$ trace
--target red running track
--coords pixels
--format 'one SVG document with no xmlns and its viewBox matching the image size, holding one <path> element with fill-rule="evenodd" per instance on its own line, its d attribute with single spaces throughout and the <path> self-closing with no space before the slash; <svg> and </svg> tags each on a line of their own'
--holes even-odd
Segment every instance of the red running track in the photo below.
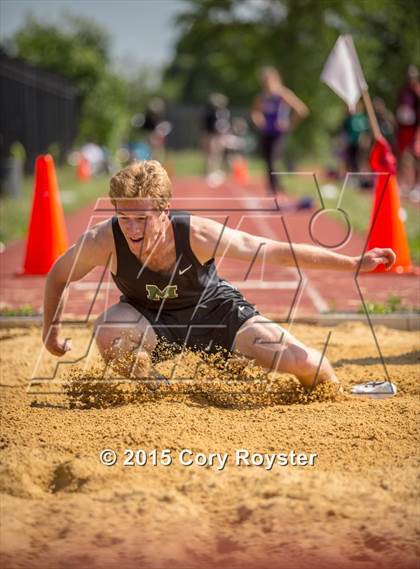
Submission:
<svg viewBox="0 0 420 569">
<path fill-rule="evenodd" d="M 291 315 L 292 307 L 295 317 L 329 311 L 357 311 L 362 302 L 356 284 L 354 274 L 334 271 L 299 270 L 295 268 L 278 268 L 262 264 L 248 265 L 242 262 L 222 260 L 219 266 L 219 274 L 234 283 L 252 303 L 256 304 L 262 313 L 275 314 L 282 320 Z M 210 188 L 199 178 L 175 179 L 172 208 L 185 210 L 213 218 L 232 227 L 260 235 L 264 239 L 278 239 L 295 243 L 313 243 L 309 229 L 312 216 L 321 206 L 314 189 L 315 209 L 311 211 L 281 213 L 273 199 L 266 196 L 262 183 L 255 181 L 242 188 L 229 181 L 217 188 Z M 1 301 L 3 305 L 14 307 L 30 304 L 37 310 L 41 309 L 45 277 L 16 277 L 23 264 L 25 242 L 19 241 L 8 246 L 0 256 Z M 97 269 L 81 281 L 70 285 L 68 298 L 63 315 L 64 320 L 84 320 L 89 316 L 95 316 L 118 299 L 118 293 L 108 272 Z M 410 275 L 376 274 L 360 276 L 358 280 L 363 297 L 369 301 L 383 302 L 392 294 L 398 295 L 407 306 L 419 308 L 418 280 Z M 103 199 L 66 218 L 70 239 L 73 243 L 81 233 L 96 222 L 112 215 L 108 201 Z M 343 241 L 346 235 L 344 225 L 322 214 L 313 226 L 312 236 L 323 243 L 331 245 Z M 346 254 L 359 255 L 364 250 L 365 236 L 353 233 L 344 246 L 336 250 Z"/>
</svg>

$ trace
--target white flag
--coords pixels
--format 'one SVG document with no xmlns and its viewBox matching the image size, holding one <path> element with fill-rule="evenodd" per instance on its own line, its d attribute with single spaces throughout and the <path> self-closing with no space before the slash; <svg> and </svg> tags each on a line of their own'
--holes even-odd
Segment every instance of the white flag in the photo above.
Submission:
<svg viewBox="0 0 420 569">
<path fill-rule="evenodd" d="M 340 35 L 337 40 L 336 43 L 327 60 L 321 75 L 321 80 L 329 86 L 339 96 L 346 102 L 351 112 L 355 112 L 355 107 L 361 96 L 363 91 L 367 89 L 367 85 L 365 80 L 363 74 L 351 36 Z"/>
</svg>

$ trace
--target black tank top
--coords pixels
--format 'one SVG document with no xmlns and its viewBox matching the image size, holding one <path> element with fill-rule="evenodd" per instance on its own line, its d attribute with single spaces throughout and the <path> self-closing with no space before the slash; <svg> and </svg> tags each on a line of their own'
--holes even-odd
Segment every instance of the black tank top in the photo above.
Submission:
<svg viewBox="0 0 420 569">
<path fill-rule="evenodd" d="M 111 274 L 116 285 L 127 299 L 139 306 L 152 310 L 176 310 L 195 307 L 209 299 L 217 297 L 220 285 L 227 284 L 218 277 L 213 258 L 202 266 L 195 256 L 190 245 L 189 233 L 191 215 L 185 212 L 169 213 L 173 229 L 176 251 L 176 264 L 169 273 L 154 272 L 142 264 L 139 260 L 130 250 L 127 242 L 121 230 L 117 217 L 112 217 L 112 227 L 115 244 L 117 260 L 117 275 Z"/>
</svg>

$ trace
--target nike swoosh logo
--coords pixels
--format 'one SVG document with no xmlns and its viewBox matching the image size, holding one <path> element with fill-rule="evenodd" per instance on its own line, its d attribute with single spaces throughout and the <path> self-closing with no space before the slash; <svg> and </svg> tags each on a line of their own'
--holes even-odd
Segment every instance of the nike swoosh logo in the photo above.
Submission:
<svg viewBox="0 0 420 569">
<path fill-rule="evenodd" d="M 182 275 L 192 267 L 192 264 L 190 264 L 187 268 L 180 270 L 179 271 L 179 275 Z"/>
<path fill-rule="evenodd" d="M 244 306 L 240 306 L 239 308 L 238 306 L 239 311 L 241 311 L 241 312 L 246 308 Z"/>
</svg>

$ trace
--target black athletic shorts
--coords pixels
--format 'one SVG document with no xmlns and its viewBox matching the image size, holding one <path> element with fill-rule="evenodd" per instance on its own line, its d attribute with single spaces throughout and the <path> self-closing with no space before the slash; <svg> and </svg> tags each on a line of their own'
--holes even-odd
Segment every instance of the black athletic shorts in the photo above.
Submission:
<svg viewBox="0 0 420 569">
<path fill-rule="evenodd" d="M 227 358 L 232 352 L 236 335 L 242 324 L 252 317 L 259 314 L 258 310 L 245 299 L 240 292 L 226 281 L 222 281 L 217 290 L 217 296 L 206 300 L 196 307 L 190 307 L 183 309 L 158 311 L 150 310 L 138 305 L 133 299 L 121 296 L 120 301 L 131 305 L 148 320 L 159 339 L 174 344 L 180 348 L 187 347 L 194 350 L 203 350 L 209 353 L 223 352 Z"/>
</svg>

